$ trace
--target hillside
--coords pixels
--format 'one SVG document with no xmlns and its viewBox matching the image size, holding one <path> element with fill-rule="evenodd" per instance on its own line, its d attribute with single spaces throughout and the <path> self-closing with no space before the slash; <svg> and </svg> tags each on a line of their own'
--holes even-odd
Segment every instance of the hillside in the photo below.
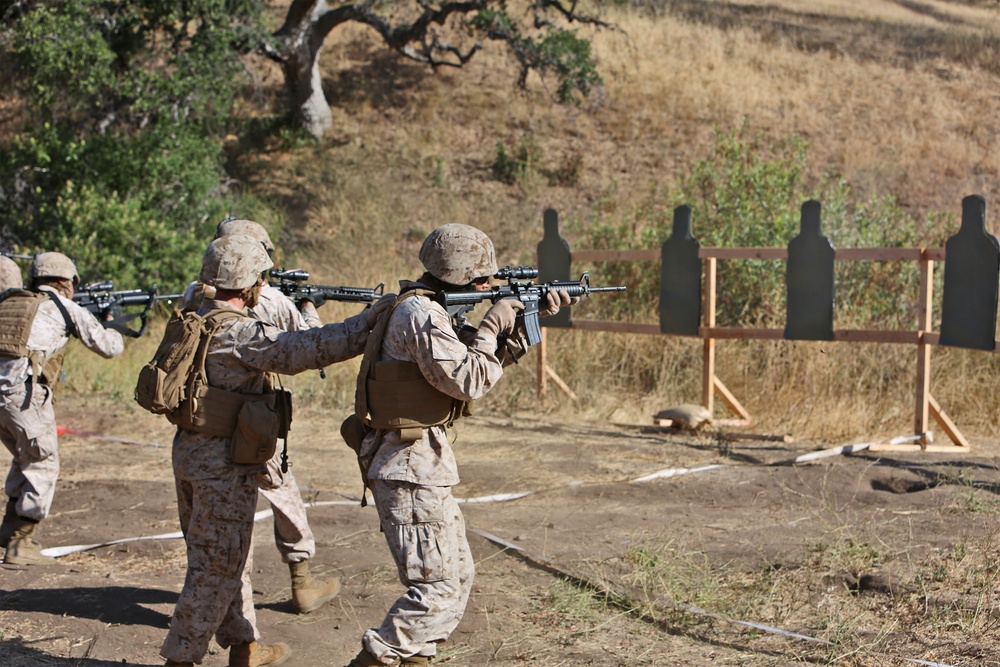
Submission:
<svg viewBox="0 0 1000 667">
<path fill-rule="evenodd" d="M 532 236 L 519 240 L 520 232 L 540 227 L 540 210 L 547 205 L 584 222 L 605 216 L 626 218 L 657 189 L 669 185 L 709 152 L 713 128 L 730 129 L 746 118 L 751 129 L 776 140 L 794 133 L 808 141 L 813 177 L 831 169 L 844 175 L 862 199 L 870 193 L 892 194 L 921 221 L 933 210 L 957 214 L 960 197 L 977 191 L 992 202 L 997 191 L 997 145 L 998 13 L 995 3 L 860 1 L 781 2 L 664 1 L 603 9 L 607 19 L 622 29 L 593 35 L 605 87 L 581 109 L 554 105 L 536 78 L 523 93 L 515 88 L 516 72 L 503 55 L 488 49 L 463 70 L 428 71 L 379 53 L 376 42 L 363 31 L 334 33 L 324 52 L 324 87 L 330 100 L 336 100 L 338 127 L 320 146 L 270 153 L 246 166 L 246 182 L 256 190 L 279 197 L 291 241 L 304 249 L 325 239 L 346 244 L 358 226 L 371 225 L 394 251 L 407 231 L 428 229 L 443 219 L 475 221 L 492 231 L 503 230 L 500 241 L 509 256 L 532 252 Z M 490 174 L 498 140 L 514 148 L 525 138 L 537 144 L 539 171 L 559 171 L 578 165 L 574 184 L 552 186 L 544 176 L 518 187 L 501 185 Z M 273 96 L 279 83 L 274 73 L 261 79 L 262 93 Z"/>
<path fill-rule="evenodd" d="M 937 246 L 957 228 L 961 197 L 974 192 L 986 196 L 989 216 L 998 192 L 998 32 L 1000 17 L 994 3 L 865 1 L 735 2 L 681 0 L 600 6 L 605 18 L 620 28 L 592 34 L 605 86 L 580 108 L 557 106 L 536 77 L 520 92 L 512 62 L 490 47 L 464 69 L 431 71 L 386 55 L 368 32 L 342 29 L 329 39 L 323 57 L 325 93 L 336 102 L 336 128 L 320 143 L 245 136 L 231 143 L 232 165 L 246 187 L 272 201 L 282 224 L 283 249 L 322 281 L 373 283 L 417 274 L 416 249 L 427 231 L 444 222 L 469 222 L 493 234 L 503 263 L 533 263 L 544 207 L 559 209 L 565 237 L 577 248 L 586 247 L 586 229 L 598 223 L 632 225 L 637 235 L 646 225 L 668 225 L 673 205 L 666 192 L 712 152 L 715 131 L 728 132 L 746 122 L 746 133 L 775 143 L 794 135 L 808 142 L 806 178 L 815 184 L 828 173 L 843 175 L 857 202 L 890 194 L 923 229 L 917 237 Z M 844 346 L 821 360 L 807 344 L 790 352 L 805 368 L 790 372 L 774 361 L 790 353 L 786 347 L 742 348 L 720 360 L 720 377 L 774 428 L 838 437 L 876 428 L 909 429 L 913 352 L 876 346 Z M 583 398 L 575 408 L 607 417 L 645 420 L 651 410 L 697 397 L 698 352 L 680 341 L 583 342 L 574 335 L 561 342 L 557 368 Z M 976 433 L 994 433 L 994 408 L 966 399 L 992 387 L 992 359 L 953 353 L 936 379 L 935 396 Z M 524 146 L 535 159 L 528 174 L 511 186 L 492 173 L 500 141 L 512 152 Z M 816 400 L 820 423 L 788 407 L 800 400 L 787 386 L 814 386 L 816 375 L 846 377 Z M 261 113 L 261 100 L 273 103 L 281 87 L 277 73 L 260 61 L 260 85 L 248 98 L 246 113 Z M 532 373 L 521 373 L 504 403 L 523 406 L 531 393 Z M 617 387 L 611 399 L 592 382 L 596 374 Z M 883 381 L 858 379 L 875 365 Z M 654 321 L 653 309 L 636 319 Z"/>
</svg>

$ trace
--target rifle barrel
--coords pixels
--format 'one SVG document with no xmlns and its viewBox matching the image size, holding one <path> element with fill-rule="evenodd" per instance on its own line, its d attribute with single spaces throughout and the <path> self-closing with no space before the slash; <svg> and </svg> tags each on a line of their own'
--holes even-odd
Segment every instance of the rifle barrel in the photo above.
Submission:
<svg viewBox="0 0 1000 667">
<path fill-rule="evenodd" d="M 604 287 L 591 287 L 586 290 L 589 292 L 619 292 L 627 290 L 627 286 L 606 286 Z"/>
<path fill-rule="evenodd" d="M 137 290 L 137 291 L 125 293 L 119 293 L 116 295 L 118 303 L 123 306 L 144 304 L 155 298 L 155 295 L 148 292 Z"/>
</svg>

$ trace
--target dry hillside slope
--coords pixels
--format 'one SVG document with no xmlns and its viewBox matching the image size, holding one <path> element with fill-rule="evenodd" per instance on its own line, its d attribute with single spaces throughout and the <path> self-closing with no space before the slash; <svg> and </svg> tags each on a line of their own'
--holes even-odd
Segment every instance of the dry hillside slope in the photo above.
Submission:
<svg viewBox="0 0 1000 667">
<path fill-rule="evenodd" d="M 860 202 L 872 195 L 894 195 L 925 230 L 928 245 L 940 244 L 957 226 L 961 197 L 974 192 L 986 196 L 989 217 L 998 198 L 1000 107 L 997 100 L 1000 13 L 994 3 L 821 0 L 807 3 L 774 0 L 769 2 L 662 0 L 599 8 L 619 28 L 592 34 L 605 86 L 580 108 L 556 106 L 539 80 L 531 77 L 527 91 L 516 90 L 513 62 L 490 46 L 465 69 L 433 72 L 383 54 L 377 39 L 362 29 L 341 29 L 329 40 L 323 58 L 325 92 L 336 104 L 337 128 L 319 145 L 268 144 L 263 152 L 239 153 L 247 141 L 233 143 L 233 163 L 246 186 L 273 199 L 282 218 L 285 251 L 322 281 L 387 282 L 419 272 L 414 255 L 423 234 L 442 222 L 461 221 L 478 225 L 496 237 L 501 263 L 531 263 L 541 232 L 541 211 L 550 205 L 561 212 L 565 236 L 578 248 L 586 242 L 585 231 L 593 223 L 668 224 L 671 204 L 664 193 L 711 151 L 714 129 L 728 131 L 741 123 L 775 141 L 794 134 L 808 141 L 809 178 L 815 182 L 828 171 L 843 174 Z M 845 348 L 821 358 L 809 346 L 730 349 L 719 374 L 758 417 L 768 417 L 772 427 L 835 438 L 873 429 L 909 429 L 913 359 L 910 349 Z M 560 345 L 559 367 L 594 414 L 644 420 L 653 410 L 697 398 L 697 351 L 682 342 L 639 340 L 588 343 L 570 335 Z M 935 394 L 951 414 L 978 433 L 994 433 L 993 362 L 989 356 L 953 352 L 936 357 Z M 498 181 L 492 171 L 500 140 L 510 149 L 527 144 L 535 156 L 534 171 L 513 186 Z M 531 374 L 522 372 L 512 405 L 521 407 L 531 392 Z M 280 81 L 273 70 L 262 77 L 259 92 L 276 96 Z M 788 387 L 812 387 L 808 415 L 795 408 L 801 398 Z M 879 378 L 857 377 L 875 367 Z M 942 215 L 952 228 L 933 227 Z M 816 383 L 828 375 L 847 379 Z M 615 388 L 612 399 L 599 389 Z M 651 310 L 639 320 L 655 321 Z"/>
</svg>

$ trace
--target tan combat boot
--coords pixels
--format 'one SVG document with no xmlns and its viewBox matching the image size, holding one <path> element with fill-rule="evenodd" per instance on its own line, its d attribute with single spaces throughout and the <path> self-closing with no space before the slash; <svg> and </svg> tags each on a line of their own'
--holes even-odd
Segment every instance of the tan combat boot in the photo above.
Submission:
<svg viewBox="0 0 1000 667">
<path fill-rule="evenodd" d="M 49 565 L 57 563 L 56 559 L 41 554 L 40 546 L 33 542 L 31 538 L 38 523 L 29 521 L 17 516 L 13 525 L 13 531 L 3 560 L 4 564 L 25 565 Z"/>
<path fill-rule="evenodd" d="M 292 600 L 295 611 L 300 614 L 308 613 L 317 609 L 338 595 L 341 587 L 339 577 L 327 581 L 314 579 L 310 573 L 308 561 L 302 561 L 295 563 L 288 563 L 291 575 L 292 595 Z"/>
<path fill-rule="evenodd" d="M 9 498 L 7 502 L 5 512 L 0 529 L 0 548 L 7 548 L 14 529 L 14 524 L 17 517 L 15 509 L 17 500 L 16 498 Z"/>
<path fill-rule="evenodd" d="M 255 641 L 245 644 L 234 645 L 230 648 L 229 661 L 229 667 L 254 667 L 275 666 L 284 663 L 291 654 L 290 646 L 280 641 L 269 645 L 262 644 Z"/>
<path fill-rule="evenodd" d="M 351 661 L 346 667 L 381 667 L 382 663 L 363 646 L 360 651 Z"/>
</svg>

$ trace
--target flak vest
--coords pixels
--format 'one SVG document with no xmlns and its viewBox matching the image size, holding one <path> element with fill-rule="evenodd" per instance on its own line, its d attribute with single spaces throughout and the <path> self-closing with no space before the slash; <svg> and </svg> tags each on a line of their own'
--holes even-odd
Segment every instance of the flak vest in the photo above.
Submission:
<svg viewBox="0 0 1000 667">
<path fill-rule="evenodd" d="M 396 360 L 379 361 L 387 325 L 393 312 L 404 300 L 420 296 L 433 297 L 435 293 L 431 290 L 416 288 L 400 294 L 390 308 L 383 312 L 368 337 L 358 376 L 355 400 L 355 414 L 370 428 L 378 430 L 400 430 L 402 440 L 416 440 L 422 437 L 422 430 L 434 426 L 442 425 L 449 426 L 461 417 L 470 414 L 467 402 L 456 399 L 436 389 L 424 377 L 416 363 Z"/>
<path fill-rule="evenodd" d="M 27 348 L 27 344 L 33 322 L 40 304 L 50 298 L 63 316 L 68 336 L 78 337 L 77 331 L 68 312 L 55 293 L 49 291 L 12 288 L 0 293 L 0 357 L 27 358 L 31 364 L 32 380 L 51 387 L 58 383 L 65 354 L 65 346 L 46 358 L 38 351 L 32 351 Z"/>
</svg>

